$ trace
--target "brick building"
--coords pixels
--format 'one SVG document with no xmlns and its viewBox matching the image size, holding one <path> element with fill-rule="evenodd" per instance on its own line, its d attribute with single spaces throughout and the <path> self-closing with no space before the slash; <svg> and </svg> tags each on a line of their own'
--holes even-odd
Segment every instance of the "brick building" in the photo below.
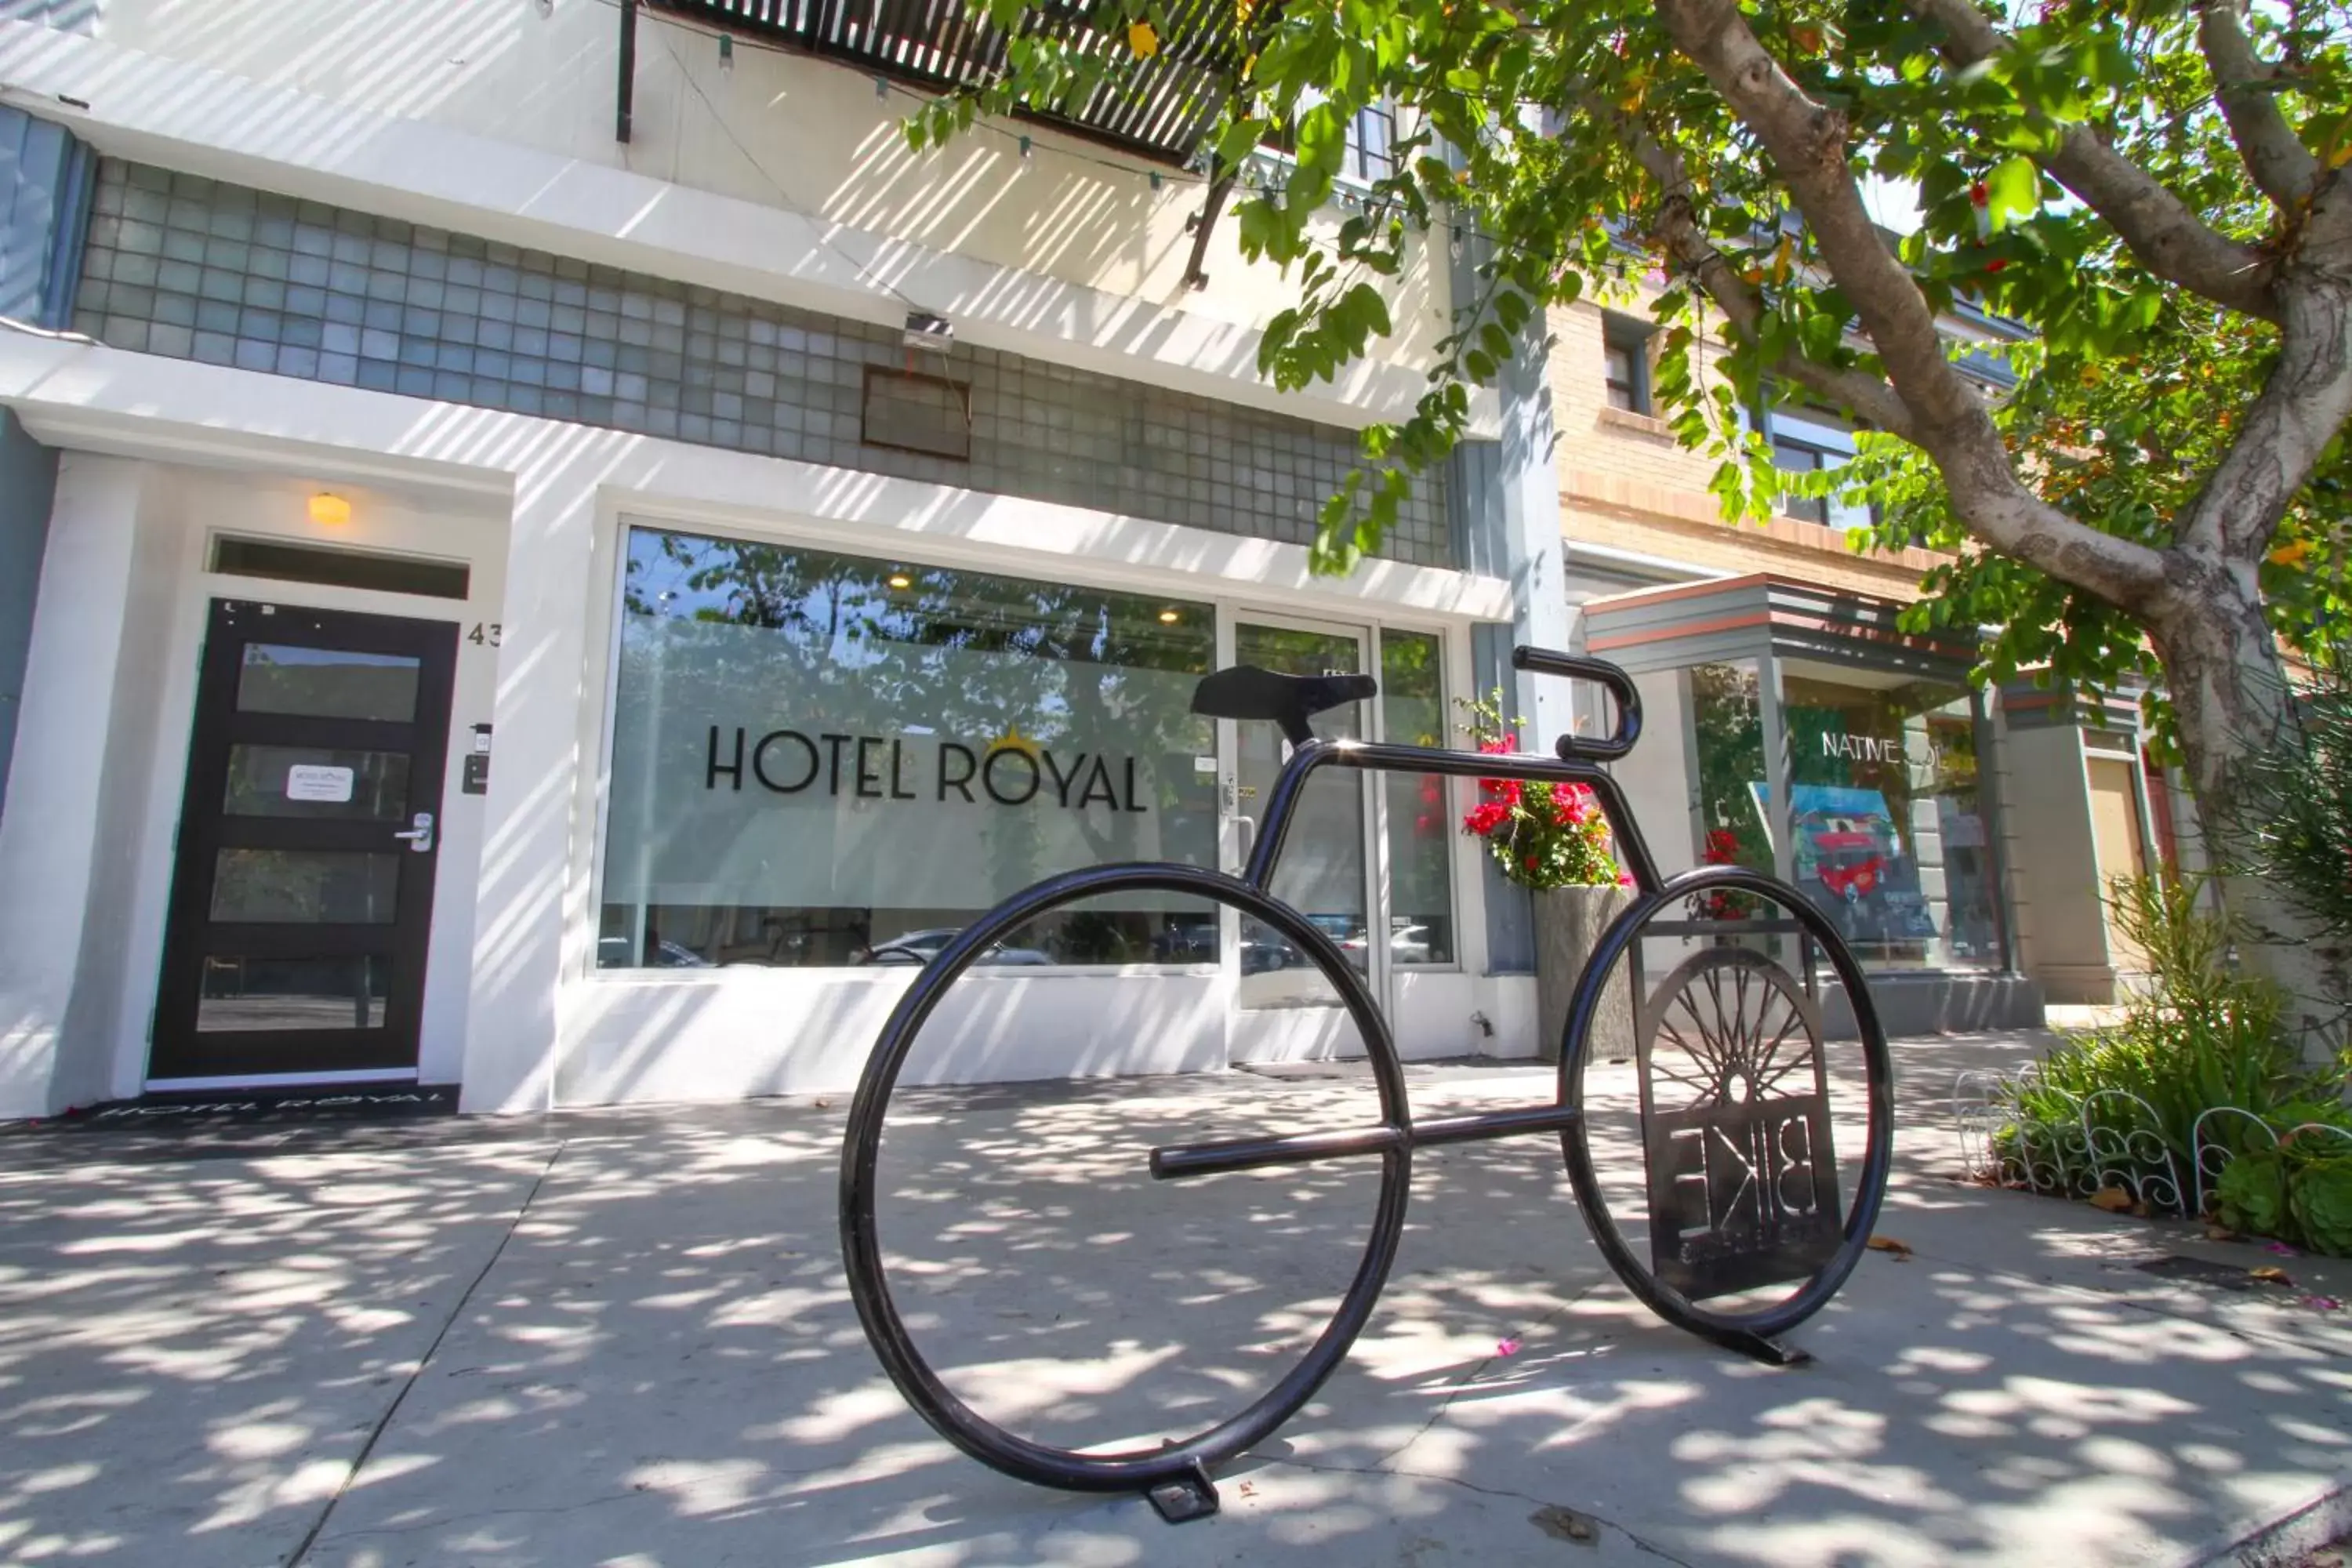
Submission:
<svg viewBox="0 0 2352 1568">
<path fill-rule="evenodd" d="M 2135 710 L 2084 712 L 2030 687 L 1991 694 L 1969 689 L 1971 645 L 1902 634 L 1894 622 L 1938 556 L 1919 548 L 1857 552 L 1849 531 L 1869 520 L 1812 500 L 1763 523 L 1728 524 L 1707 485 L 1714 460 L 1683 448 L 1651 410 L 1644 318 L 1583 304 L 1554 313 L 1549 385 L 1555 411 L 1566 589 L 1580 646 L 1636 671 L 1657 741 L 1629 761 L 1650 837 L 1675 867 L 1726 856 L 1779 872 L 1842 915 L 1894 1027 L 1960 1027 L 2034 1021 L 2043 1002 L 2108 1002 L 2137 965 L 2103 906 L 2105 879 L 2147 867 L 2167 802 L 2162 777 L 2144 765 Z M 1750 416 L 1785 468 L 1832 468 L 1853 455 L 1852 431 L 1818 409 L 1757 409 Z M 1979 319 L 1951 323 L 1956 332 L 1996 340 L 2000 324 Z"/>
</svg>

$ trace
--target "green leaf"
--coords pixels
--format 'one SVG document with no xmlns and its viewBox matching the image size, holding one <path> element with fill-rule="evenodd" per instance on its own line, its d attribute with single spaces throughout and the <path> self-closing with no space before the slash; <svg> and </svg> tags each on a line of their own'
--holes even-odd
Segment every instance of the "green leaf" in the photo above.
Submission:
<svg viewBox="0 0 2352 1568">
<path fill-rule="evenodd" d="M 2039 168 L 2031 159 L 2020 155 L 2000 162 L 1985 177 L 1990 223 L 1996 233 L 2012 221 L 2038 211 L 2042 203 Z"/>
</svg>

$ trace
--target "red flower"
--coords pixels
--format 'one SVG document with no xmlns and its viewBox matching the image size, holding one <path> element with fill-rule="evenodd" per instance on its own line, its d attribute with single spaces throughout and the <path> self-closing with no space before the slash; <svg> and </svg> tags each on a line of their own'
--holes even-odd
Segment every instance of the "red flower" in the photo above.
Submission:
<svg viewBox="0 0 2352 1568">
<path fill-rule="evenodd" d="M 1528 855 L 1523 861 L 1526 869 L 1531 872 L 1536 871 L 1538 868 L 1538 858 L 1533 855 Z"/>
<path fill-rule="evenodd" d="M 1479 786 L 1482 793 L 1509 806 L 1517 806 L 1523 797 L 1520 781 L 1506 779 L 1485 779 L 1480 781 Z"/>
<path fill-rule="evenodd" d="M 1510 812 L 1507 806 L 1499 802 L 1484 802 L 1475 807 L 1464 816 L 1463 825 L 1465 831 L 1483 837 L 1492 832 L 1509 818 Z"/>
<path fill-rule="evenodd" d="M 1617 882 L 1620 887 L 1631 888 L 1634 886 L 1634 880 L 1628 870 L 1620 869 L 1618 874 Z"/>
<path fill-rule="evenodd" d="M 1987 262 L 1986 270 L 1990 273 L 1997 273 L 2005 269 L 2009 264 L 2008 259 L 1997 258 Z"/>
</svg>

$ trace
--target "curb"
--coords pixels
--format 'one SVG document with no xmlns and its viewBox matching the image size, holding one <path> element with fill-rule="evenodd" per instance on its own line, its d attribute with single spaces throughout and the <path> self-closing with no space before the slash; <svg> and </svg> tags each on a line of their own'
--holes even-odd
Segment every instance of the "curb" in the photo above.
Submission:
<svg viewBox="0 0 2352 1568">
<path fill-rule="evenodd" d="M 2189 1560 L 2190 1568 L 2294 1568 L 2310 1554 L 2352 1532 L 2352 1480 L 2334 1485 L 2294 1510 Z"/>
</svg>

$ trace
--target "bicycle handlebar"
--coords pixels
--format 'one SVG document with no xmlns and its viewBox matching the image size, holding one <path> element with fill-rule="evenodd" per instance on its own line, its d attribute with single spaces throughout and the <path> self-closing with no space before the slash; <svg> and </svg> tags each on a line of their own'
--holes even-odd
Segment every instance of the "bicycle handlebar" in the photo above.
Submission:
<svg viewBox="0 0 2352 1568">
<path fill-rule="evenodd" d="M 1514 647 L 1511 662 L 1515 669 L 1595 681 L 1609 689 L 1618 708 L 1615 731 L 1605 741 L 1585 741 L 1571 733 L 1560 735 L 1556 745 L 1557 753 L 1563 761 L 1606 761 L 1624 757 L 1633 749 L 1642 731 L 1642 706 L 1639 694 L 1630 676 L 1621 667 L 1604 660 L 1523 646 Z"/>
</svg>

